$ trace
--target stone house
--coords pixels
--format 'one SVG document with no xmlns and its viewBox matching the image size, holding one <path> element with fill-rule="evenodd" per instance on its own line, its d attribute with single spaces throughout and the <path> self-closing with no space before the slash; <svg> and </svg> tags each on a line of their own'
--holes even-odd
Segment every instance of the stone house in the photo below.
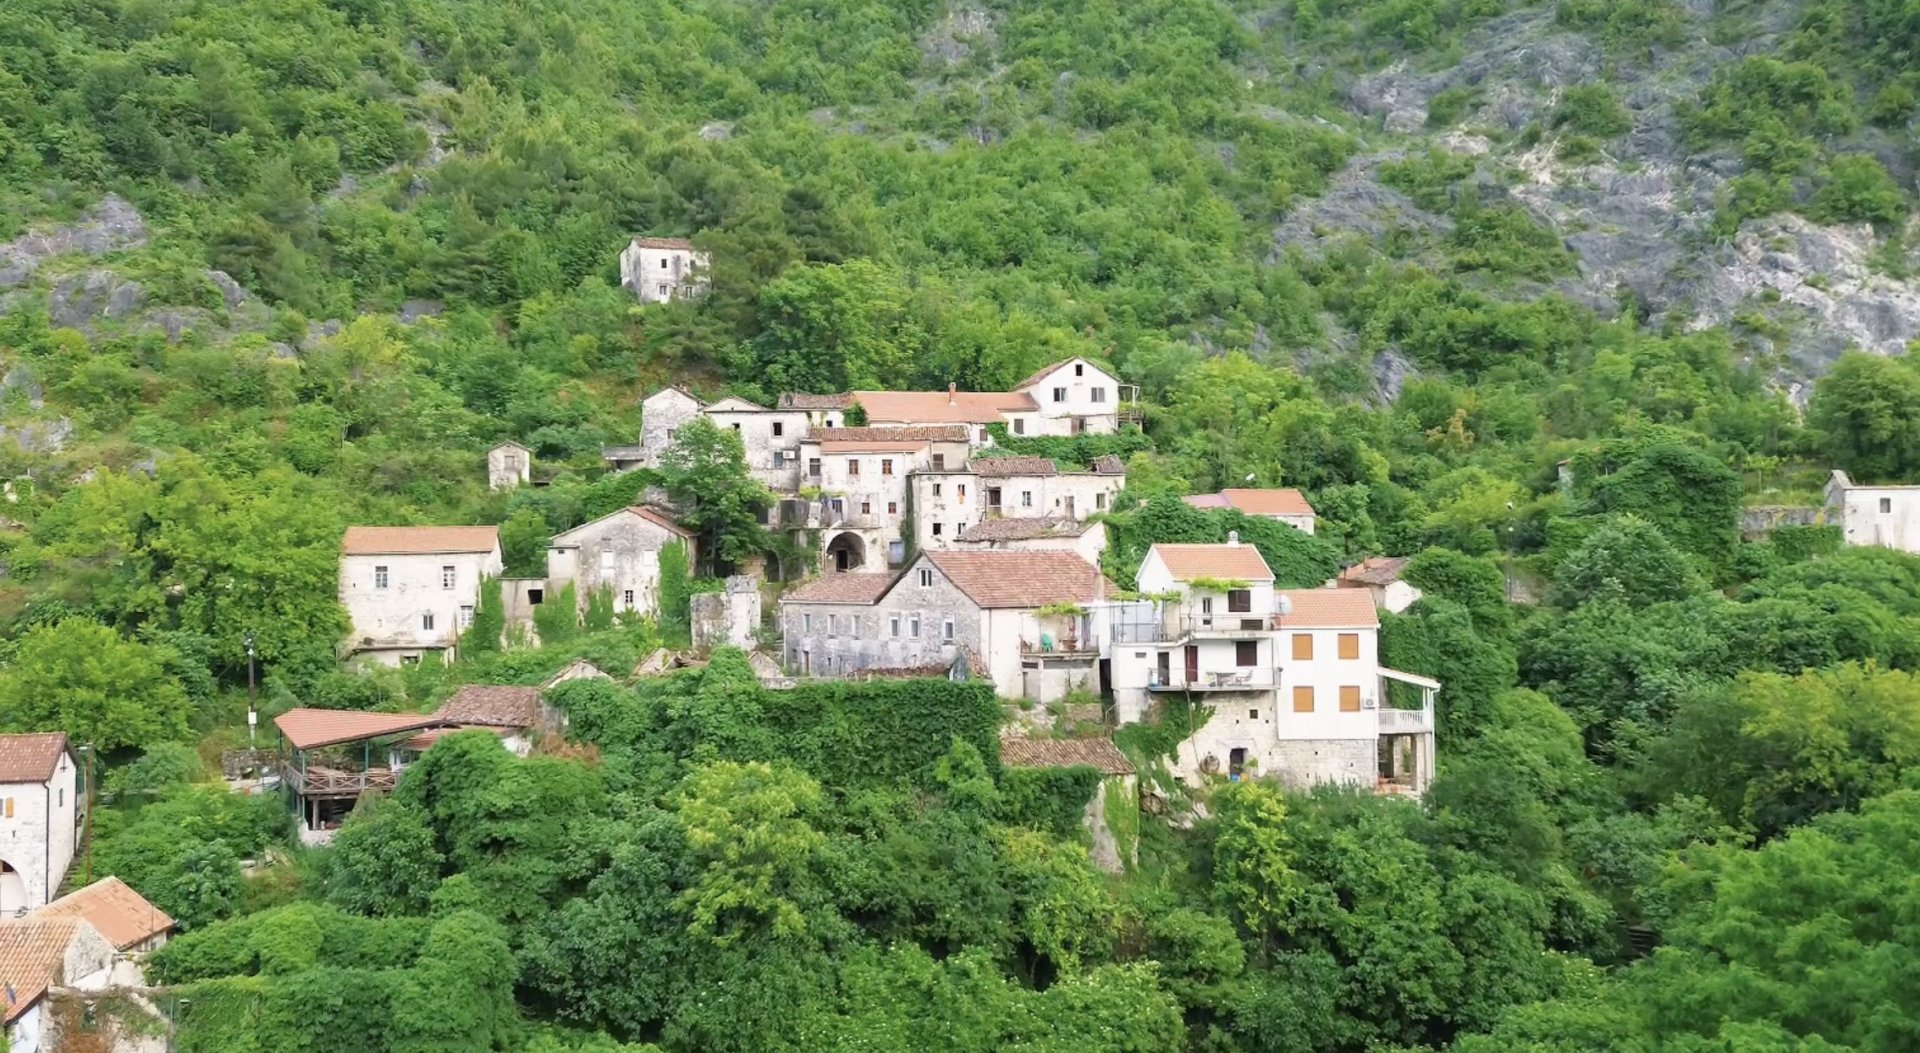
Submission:
<svg viewBox="0 0 1920 1053">
<path fill-rule="evenodd" d="M 510 490 L 529 483 L 531 478 L 532 452 L 518 443 L 509 441 L 497 444 L 487 452 L 489 490 Z"/>
<path fill-rule="evenodd" d="M 1336 577 L 1336 587 L 1367 589 L 1377 609 L 1400 614 L 1423 596 L 1421 590 L 1402 579 L 1401 574 L 1411 558 L 1376 556 L 1346 568 Z"/>
<path fill-rule="evenodd" d="M 1267 489 L 1229 488 L 1212 494 L 1190 495 L 1182 499 L 1190 506 L 1203 509 L 1234 508 L 1246 515 L 1272 519 L 1294 527 L 1309 535 L 1315 532 L 1316 512 L 1298 490 L 1289 488 Z"/>
<path fill-rule="evenodd" d="M 675 542 L 685 543 L 690 567 L 697 554 L 694 535 L 659 510 L 645 506 L 629 506 L 552 537 L 548 547 L 546 589 L 551 593 L 571 584 L 575 587 L 577 607 L 584 610 L 592 592 L 607 589 L 616 611 L 659 612 L 660 550 Z"/>
<path fill-rule="evenodd" d="M 787 529 L 818 529 L 822 564 L 833 571 L 877 571 L 899 566 L 906 557 L 906 540 L 902 527 L 913 511 L 911 482 L 919 473 L 964 464 L 969 448 L 965 427 L 954 425 L 908 427 L 820 428 L 800 442 L 801 478 L 811 497 L 796 518 L 783 501 L 779 512 Z"/>
<path fill-rule="evenodd" d="M 1908 553 L 1920 553 L 1920 485 L 1865 486 L 1854 483 L 1846 472 L 1835 469 L 1824 494 L 1829 509 L 1828 520 L 1840 526 L 1844 543 L 1848 545 L 1885 547 Z"/>
<path fill-rule="evenodd" d="M 65 988 L 100 992 L 111 986 L 116 947 L 82 916 L 33 916 L 0 920 L 0 987 L 6 995 L 4 1016 L 9 1053 L 50 1053 L 62 1046 L 62 1036 L 49 1005 L 49 996 Z"/>
<path fill-rule="evenodd" d="M 779 603 L 786 664 L 803 676 L 849 676 L 871 667 L 905 669 L 951 665 L 958 656 L 975 655 L 1000 694 L 1048 700 L 1077 687 L 1093 687 L 1098 654 L 1086 629 L 1085 606 L 1103 599 L 1106 584 L 1096 568 L 1071 552 L 923 552 L 897 576 L 829 574 L 792 589 Z"/>
<path fill-rule="evenodd" d="M 708 405 L 681 387 L 667 387 L 643 400 L 639 444 L 604 448 L 602 456 L 616 472 L 642 468 L 658 468 L 680 429 L 697 417 L 705 416 L 721 429 L 734 431 L 742 440 L 745 463 L 752 477 L 777 492 L 792 492 L 799 488 L 798 443 L 808 432 L 808 415 L 804 410 L 769 409 L 733 395 Z"/>
<path fill-rule="evenodd" d="M 1053 517 L 992 519 L 973 524 L 946 546 L 963 551 L 998 550 L 1029 551 L 1070 551 L 1097 566 L 1106 548 L 1107 531 L 1104 523 Z"/>
<path fill-rule="evenodd" d="M 804 412 L 807 417 L 809 428 L 832 428 L 844 425 L 846 412 L 855 400 L 851 393 L 822 395 L 799 393 L 783 393 L 776 402 L 776 409 Z"/>
<path fill-rule="evenodd" d="M 386 666 L 417 662 L 424 653 L 453 650 L 460 632 L 471 623 L 483 578 L 500 576 L 503 566 L 496 526 L 356 526 L 347 528 L 343 541 L 338 595 L 353 624 L 346 646 L 349 655 L 365 655 Z"/>
<path fill-rule="evenodd" d="M 1189 781 L 1216 774 L 1234 778 L 1257 774 L 1277 777 L 1299 786 L 1325 782 L 1371 787 L 1383 793 L 1422 793 L 1433 776 L 1434 680 L 1381 667 L 1378 656 L 1379 620 L 1370 594 L 1354 589 L 1278 590 L 1256 548 L 1231 542 L 1223 545 L 1156 545 L 1150 550 L 1138 574 L 1139 589 L 1154 598 L 1111 605 L 1105 611 L 1115 717 L 1121 724 L 1144 719 L 1158 699 L 1175 694 L 1210 710 L 1209 719 L 1176 750 L 1175 772 Z M 1421 709 L 1394 709 L 1385 688 L 1390 680 L 1414 685 L 1422 694 Z"/>
<path fill-rule="evenodd" d="M 164 945 L 175 928 L 174 920 L 118 877 L 108 876 L 51 902 L 35 913 L 35 917 L 78 917 L 90 924 L 123 957 L 136 957 Z M 139 982 L 136 970 L 133 975 L 120 977 L 123 982 Z"/>
<path fill-rule="evenodd" d="M 711 288 L 711 255 L 699 250 L 688 240 L 677 238 L 635 237 L 620 255 L 621 286 L 629 290 L 642 304 L 658 304 L 677 299 L 694 299 L 705 295 Z"/>
<path fill-rule="evenodd" d="M 77 765 L 63 732 L 0 735 L 0 917 L 12 917 L 47 904 L 66 877 L 74 854 L 77 823 L 84 813 Z"/>
<path fill-rule="evenodd" d="M 988 522 L 1003 519 L 1042 519 L 1060 522 L 1076 522 L 1109 509 L 1117 492 L 1125 485 L 1124 467 L 1091 471 L 1060 471 L 1050 459 L 1028 456 L 982 457 L 949 471 L 928 470 L 914 475 L 912 504 L 916 546 L 922 549 L 952 548 L 968 532 Z M 1098 549 L 1087 557 L 1097 563 Z"/>
<path fill-rule="evenodd" d="M 1092 862 L 1108 873 L 1120 874 L 1137 863 L 1139 786 L 1136 771 L 1125 755 L 1108 738 L 1080 739 L 1027 738 L 1004 734 L 1000 741 L 1001 764 L 1007 769 L 1028 768 L 1050 769 L 1093 768 L 1102 778 L 1082 813 L 1082 825 L 1090 834 Z M 1118 829 L 1109 820 L 1110 814 L 1131 818 Z"/>
</svg>

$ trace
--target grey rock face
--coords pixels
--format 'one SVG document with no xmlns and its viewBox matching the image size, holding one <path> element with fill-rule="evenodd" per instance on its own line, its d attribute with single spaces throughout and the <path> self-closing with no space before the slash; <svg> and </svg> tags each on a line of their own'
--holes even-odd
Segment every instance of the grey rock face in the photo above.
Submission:
<svg viewBox="0 0 1920 1053">
<path fill-rule="evenodd" d="M 143 327 L 164 333 L 169 343 L 177 343 L 190 331 L 214 328 L 215 321 L 212 315 L 203 309 L 190 307 L 162 307 L 146 313 L 142 319 Z"/>
<path fill-rule="evenodd" d="M 251 293 L 224 271 L 216 270 L 207 270 L 206 276 L 220 292 L 228 309 L 234 309 L 254 299 Z"/>
<path fill-rule="evenodd" d="M 122 278 L 110 270 L 96 269 L 83 274 L 64 278 L 55 283 L 49 296 L 49 316 L 52 324 L 59 327 L 80 328 L 98 320 L 124 318 L 139 309 L 145 303 L 145 292 L 139 284 Z"/>
<path fill-rule="evenodd" d="M 38 410 L 44 407 L 44 391 L 38 379 L 26 365 L 18 364 L 9 369 L 0 381 L 0 387 L 9 392 L 17 390 L 23 392 L 31 408 Z"/>
<path fill-rule="evenodd" d="M 64 449 L 73 432 L 73 425 L 69 419 L 63 416 L 51 421 L 33 422 L 14 427 L 0 426 L 0 440 L 10 440 L 22 451 L 28 453 L 57 453 Z"/>
<path fill-rule="evenodd" d="M 1408 379 L 1418 374 L 1414 364 L 1397 351 L 1387 350 L 1376 356 L 1372 364 L 1372 369 L 1377 401 L 1388 405 L 1397 401 Z"/>
<path fill-rule="evenodd" d="M 409 300 L 402 303 L 395 317 L 404 324 L 410 324 L 424 318 L 437 317 L 444 313 L 445 308 L 443 302 L 436 300 Z"/>
<path fill-rule="evenodd" d="M 77 221 L 26 234 L 0 246 L 0 289 L 25 284 L 45 261 L 66 254 L 97 256 L 113 251 L 146 244 L 147 232 L 143 219 L 131 203 L 110 193 Z"/>
</svg>

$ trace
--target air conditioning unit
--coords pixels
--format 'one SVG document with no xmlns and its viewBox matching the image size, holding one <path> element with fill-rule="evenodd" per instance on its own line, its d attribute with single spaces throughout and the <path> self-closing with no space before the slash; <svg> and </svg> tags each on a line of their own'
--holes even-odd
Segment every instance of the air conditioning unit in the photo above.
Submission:
<svg viewBox="0 0 1920 1053">
<path fill-rule="evenodd" d="M 1365 710 L 1372 710 L 1377 708 L 1377 700 L 1372 696 L 1364 696 L 1362 699 L 1362 708 Z"/>
</svg>

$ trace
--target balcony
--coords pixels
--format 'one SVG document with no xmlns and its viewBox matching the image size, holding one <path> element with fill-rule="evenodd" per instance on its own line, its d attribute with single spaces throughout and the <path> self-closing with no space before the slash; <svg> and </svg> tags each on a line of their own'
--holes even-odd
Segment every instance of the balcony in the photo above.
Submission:
<svg viewBox="0 0 1920 1053">
<path fill-rule="evenodd" d="M 1378 733 L 1382 735 L 1405 734 L 1432 734 L 1435 730 L 1434 707 L 1430 704 L 1420 709 L 1381 708 L 1377 711 L 1378 723 Z"/>
<path fill-rule="evenodd" d="M 1156 644 L 1175 643 L 1191 639 L 1249 639 L 1273 633 L 1267 616 L 1252 612 L 1223 612 L 1208 613 L 1196 610 L 1174 609 L 1139 618 L 1117 618 L 1112 624 L 1113 642 L 1124 644 Z"/>
<path fill-rule="evenodd" d="M 313 798 L 331 798 L 358 797 L 368 792 L 389 792 L 395 787 L 396 775 L 390 768 L 374 767 L 363 770 L 346 770 L 314 764 L 306 765 L 304 772 L 292 763 L 286 763 L 282 771 L 282 785 L 291 787 L 298 796 Z"/>
<path fill-rule="evenodd" d="M 1157 693 L 1176 692 L 1209 693 L 1232 692 L 1271 692 L 1276 684 L 1276 671 L 1270 668 L 1246 667 L 1233 670 L 1203 671 L 1191 682 L 1186 680 L 1181 670 L 1175 670 L 1169 678 L 1163 678 L 1158 672 L 1152 673 L 1148 686 L 1148 691 Z"/>
</svg>

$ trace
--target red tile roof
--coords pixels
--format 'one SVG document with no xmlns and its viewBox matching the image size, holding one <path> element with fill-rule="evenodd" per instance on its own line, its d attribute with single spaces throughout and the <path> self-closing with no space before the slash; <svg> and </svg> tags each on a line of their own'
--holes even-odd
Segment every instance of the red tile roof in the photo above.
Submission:
<svg viewBox="0 0 1920 1053">
<path fill-rule="evenodd" d="M 438 715 L 377 713 L 306 708 L 296 708 L 276 717 L 274 723 L 295 749 L 309 749 L 355 741 L 401 732 L 442 725 L 446 722 Z"/>
<path fill-rule="evenodd" d="M 1125 462 L 1115 454 L 1106 454 L 1095 459 L 1092 463 L 1092 471 L 1098 474 L 1117 475 L 1124 475 L 1126 471 Z"/>
<path fill-rule="evenodd" d="M 63 976 L 66 952 L 76 935 L 88 924 L 82 918 L 68 916 L 29 917 L 0 921 L 0 991 L 6 997 L 4 1021 L 11 1023 L 32 1007 L 54 983 L 69 979 Z"/>
<path fill-rule="evenodd" d="M 434 715 L 447 724 L 513 728 L 532 728 L 540 724 L 540 690 L 536 687 L 469 684 L 460 688 L 436 710 Z"/>
<path fill-rule="evenodd" d="M 689 538 L 696 537 L 693 533 L 662 512 L 650 506 L 638 505 L 629 507 L 633 513 L 650 522 L 682 537 Z"/>
<path fill-rule="evenodd" d="M 1150 551 L 1158 554 L 1174 579 L 1184 581 L 1200 578 L 1270 582 L 1275 578 L 1255 546 L 1244 544 L 1155 544 Z"/>
<path fill-rule="evenodd" d="M 1266 516 L 1314 516 L 1314 510 L 1298 490 L 1289 488 L 1271 489 L 1229 488 L 1213 494 L 1188 495 L 1183 500 L 1192 507 L 1207 509 L 1233 507 L 1249 515 Z"/>
<path fill-rule="evenodd" d="M 1397 557 L 1375 556 L 1347 568 L 1338 575 L 1338 581 L 1360 585 L 1384 586 L 1399 580 L 1406 564 L 1410 562 L 1410 557 Z"/>
<path fill-rule="evenodd" d="M 636 237 L 632 239 L 632 244 L 644 248 L 671 250 L 694 250 L 694 245 L 684 238 Z"/>
<path fill-rule="evenodd" d="M 1315 589 L 1275 590 L 1276 605 L 1284 599 L 1290 606 L 1289 614 L 1275 616 L 1274 625 L 1281 628 L 1379 628 L 1378 616 L 1370 594 L 1361 589 Z"/>
<path fill-rule="evenodd" d="M 1132 775 L 1135 770 L 1126 756 L 1107 739 L 1047 739 L 1004 736 L 1000 739 L 1001 761 L 1006 767 L 1039 768 L 1094 767 L 1105 775 Z"/>
<path fill-rule="evenodd" d="M 955 539 L 962 542 L 980 542 L 1022 540 L 1052 537 L 1078 537 L 1085 533 L 1091 523 L 1060 517 L 1031 517 L 990 519 L 973 524 Z"/>
<path fill-rule="evenodd" d="M 927 552 L 924 557 L 982 609 L 1033 608 L 1056 603 L 1085 603 L 1103 598 L 1105 581 L 1097 569 L 1074 552 L 996 550 L 972 552 L 948 551 Z"/>
<path fill-rule="evenodd" d="M 779 396 L 778 407 L 783 409 L 816 410 L 844 409 L 852 404 L 854 397 L 850 394 L 821 394 L 787 393 Z"/>
<path fill-rule="evenodd" d="M 34 916 L 83 918 L 119 950 L 126 950 L 173 929 L 174 921 L 119 878 L 108 876 L 58 899 L 34 912 Z"/>
<path fill-rule="evenodd" d="M 1005 413 L 1035 411 L 1039 407 L 1029 395 L 1016 392 L 945 392 L 860 391 L 852 393 L 871 421 L 898 422 L 909 424 L 958 423 L 988 424 L 1000 421 Z"/>
<path fill-rule="evenodd" d="M 896 575 L 880 573 L 837 572 L 825 574 L 799 584 L 782 595 L 782 602 L 833 603 L 871 605 L 884 595 L 895 579 Z"/>
<path fill-rule="evenodd" d="M 965 424 L 944 424 L 946 425 L 846 427 L 812 429 L 807 438 L 811 442 L 871 442 L 904 441 L 925 442 L 932 441 L 965 442 L 971 437 Z"/>
<path fill-rule="evenodd" d="M 928 444 L 923 441 L 895 441 L 893 442 L 825 442 L 820 444 L 822 451 L 828 453 L 912 453 L 923 449 Z"/>
<path fill-rule="evenodd" d="M 53 775 L 60 759 L 67 750 L 67 738 L 63 732 L 0 735 L 0 783 L 44 783 Z"/>
<path fill-rule="evenodd" d="M 1049 458 L 1035 456 L 1005 456 L 971 460 L 969 466 L 974 472 L 983 477 L 1036 476 L 1054 476 L 1057 472 L 1056 466 Z"/>
<path fill-rule="evenodd" d="M 494 526 L 353 526 L 346 529 L 342 544 L 343 553 L 349 555 L 486 553 L 498 547 L 498 529 Z"/>
</svg>

